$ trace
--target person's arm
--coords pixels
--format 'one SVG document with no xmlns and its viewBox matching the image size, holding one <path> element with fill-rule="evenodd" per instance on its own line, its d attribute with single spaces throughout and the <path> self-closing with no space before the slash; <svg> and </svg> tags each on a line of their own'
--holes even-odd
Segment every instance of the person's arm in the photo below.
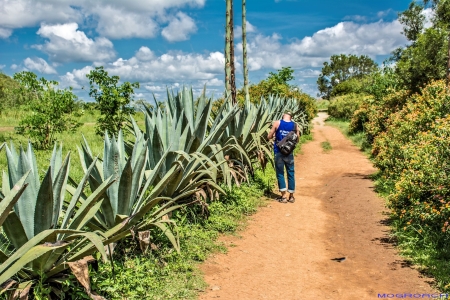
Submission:
<svg viewBox="0 0 450 300">
<path fill-rule="evenodd" d="M 269 141 L 270 140 L 274 137 L 274 135 L 279 126 L 279 121 L 274 121 L 272 125 L 272 127 L 267 137 Z"/>
</svg>

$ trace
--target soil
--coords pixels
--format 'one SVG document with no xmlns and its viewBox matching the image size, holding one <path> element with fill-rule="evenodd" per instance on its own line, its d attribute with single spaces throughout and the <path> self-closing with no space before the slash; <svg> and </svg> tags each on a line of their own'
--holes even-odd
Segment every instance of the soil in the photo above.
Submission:
<svg viewBox="0 0 450 300">
<path fill-rule="evenodd" d="M 438 292 L 432 287 L 432 280 L 423 276 L 399 255 L 389 234 L 388 215 L 383 199 L 376 195 L 370 175 L 376 171 L 365 155 L 336 129 L 324 124 L 326 113 L 320 113 L 315 120 L 313 132 L 314 140 L 302 146 L 302 154 L 297 155 L 295 164 L 296 176 L 296 202 L 284 204 L 274 201 L 254 215 L 240 237 L 223 237 L 223 241 L 230 246 L 227 254 L 216 254 L 200 266 L 210 287 L 200 295 L 200 299 L 352 299 L 379 299 L 378 294 L 425 294 Z M 333 150 L 325 152 L 320 145 L 325 141 L 330 141 Z M 346 259 L 340 262 L 332 259 L 344 257 Z"/>
</svg>

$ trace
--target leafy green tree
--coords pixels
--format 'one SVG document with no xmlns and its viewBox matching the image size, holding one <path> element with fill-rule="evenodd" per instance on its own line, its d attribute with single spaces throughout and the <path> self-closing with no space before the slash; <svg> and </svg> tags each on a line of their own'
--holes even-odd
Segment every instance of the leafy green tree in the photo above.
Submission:
<svg viewBox="0 0 450 300">
<path fill-rule="evenodd" d="M 414 1 L 410 3 L 410 4 L 408 9 L 403 12 L 399 13 L 399 17 L 398 19 L 400 23 L 404 25 L 403 33 L 408 40 L 414 42 L 417 40 L 419 35 L 423 32 L 424 26 L 425 17 L 422 12 L 423 12 L 423 7 Z"/>
<path fill-rule="evenodd" d="M 343 82 L 352 78 L 361 78 L 377 70 L 377 64 L 372 59 L 365 55 L 358 56 L 352 55 L 341 54 L 339 55 L 332 55 L 329 62 L 324 62 L 322 70 L 317 81 L 319 91 L 321 96 L 326 99 L 329 99 L 333 92 L 334 87 Z"/>
<path fill-rule="evenodd" d="M 446 75 L 447 53 L 447 32 L 441 28 L 436 28 L 432 27 L 427 29 L 423 33 L 419 35 L 415 43 L 402 50 L 400 57 L 396 65 L 396 73 L 401 83 L 405 89 L 409 90 L 413 93 L 418 92 L 429 83 L 433 80 L 444 79 Z"/>
<path fill-rule="evenodd" d="M 101 114 L 97 120 L 96 133 L 101 136 L 105 134 L 105 130 L 110 134 L 117 135 L 119 131 L 123 126 L 129 114 L 134 114 L 134 109 L 129 106 L 134 92 L 134 88 L 139 88 L 139 83 L 137 82 L 133 83 L 125 82 L 119 85 L 120 76 L 109 76 L 107 71 L 105 71 L 103 67 L 97 67 L 86 75 L 90 83 L 90 90 L 89 95 L 94 98 L 98 105 L 98 108 Z"/>
<path fill-rule="evenodd" d="M 450 87 L 450 0 L 424 0 L 424 6 L 431 2 L 433 10 L 435 11 L 435 18 L 434 22 L 439 25 L 447 31 L 447 54 L 446 73 L 447 87 Z"/>
<path fill-rule="evenodd" d="M 38 147 L 42 149 L 48 149 L 54 142 L 56 138 L 56 134 L 68 131 L 73 132 L 81 125 L 76 118 L 79 117 L 79 110 L 80 106 L 76 96 L 73 94 L 72 89 L 57 89 L 58 82 L 54 81 L 49 81 L 44 78 L 38 79 L 35 73 L 29 72 L 22 72 L 14 74 L 14 79 L 21 85 L 14 92 L 27 98 L 26 104 L 23 106 L 29 113 L 20 121 L 20 126 L 29 137 L 34 140 Z"/>
</svg>

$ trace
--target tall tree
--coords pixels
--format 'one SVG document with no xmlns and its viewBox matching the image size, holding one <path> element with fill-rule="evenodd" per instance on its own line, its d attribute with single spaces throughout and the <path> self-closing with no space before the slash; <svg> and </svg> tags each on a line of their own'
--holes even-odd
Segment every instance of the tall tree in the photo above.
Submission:
<svg viewBox="0 0 450 300">
<path fill-rule="evenodd" d="M 403 33 L 408 40 L 415 42 L 420 34 L 423 32 L 424 26 L 425 17 L 422 12 L 423 12 L 423 7 L 414 1 L 410 3 L 410 4 L 408 9 L 403 12 L 399 13 L 398 17 L 399 22 L 404 25 Z"/>
<path fill-rule="evenodd" d="M 242 0 L 242 35 L 243 55 L 243 67 L 244 81 L 244 85 L 245 99 L 250 102 L 249 87 L 248 73 L 247 56 L 247 49 L 246 28 L 246 0 Z"/>
<path fill-rule="evenodd" d="M 435 21 L 442 24 L 446 28 L 447 32 L 448 43 L 447 56 L 447 60 L 446 75 L 447 85 L 450 89 L 450 0 L 423 0 L 425 6 L 431 3 L 432 7 L 435 12 Z"/>
<path fill-rule="evenodd" d="M 234 51 L 233 20 L 233 0 L 226 0 L 226 32 L 225 55 L 225 81 L 226 91 L 228 95 L 231 95 L 231 100 L 234 105 L 236 102 L 236 97 L 235 76 L 234 55 Z"/>
<path fill-rule="evenodd" d="M 330 62 L 324 62 L 322 70 L 317 82 L 319 91 L 322 97 L 329 99 L 332 94 L 334 87 L 343 82 L 352 78 L 361 78 L 377 70 L 377 65 L 370 57 L 363 55 L 359 56 L 342 54 L 340 55 L 331 55 Z"/>
</svg>

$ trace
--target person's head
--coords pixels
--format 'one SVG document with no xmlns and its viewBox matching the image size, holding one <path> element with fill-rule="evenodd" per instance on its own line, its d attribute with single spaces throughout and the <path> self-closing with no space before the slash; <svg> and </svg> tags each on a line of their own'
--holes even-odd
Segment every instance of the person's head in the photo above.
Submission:
<svg viewBox="0 0 450 300">
<path fill-rule="evenodd" d="M 286 110 L 283 115 L 283 119 L 286 120 L 292 120 L 293 115 L 291 111 L 287 110 Z"/>
</svg>

